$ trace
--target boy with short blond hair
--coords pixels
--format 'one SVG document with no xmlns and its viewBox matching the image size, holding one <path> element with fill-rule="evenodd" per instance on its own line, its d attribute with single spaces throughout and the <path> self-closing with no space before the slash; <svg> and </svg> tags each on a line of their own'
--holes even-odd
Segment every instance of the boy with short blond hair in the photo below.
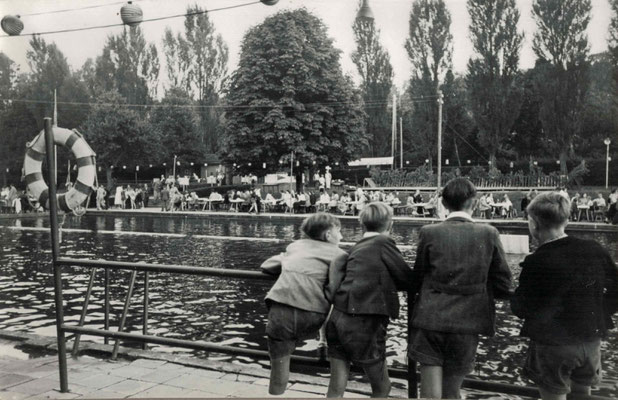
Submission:
<svg viewBox="0 0 618 400">
<path fill-rule="evenodd" d="M 609 253 L 596 242 L 567 236 L 565 232 L 571 207 L 570 201 L 558 193 L 542 193 L 534 198 L 527 208 L 530 234 L 540 244 L 535 252 L 524 259 L 517 289 L 511 303 L 512 313 L 525 320 L 520 335 L 531 338 L 524 373 L 538 385 L 542 398 L 546 400 L 564 400 L 569 392 L 589 394 L 591 385 L 597 384 L 601 377 L 601 359 L 600 342 L 614 325 L 611 317 L 618 309 L 618 270 Z"/>
<path fill-rule="evenodd" d="M 359 217 L 364 233 L 363 238 L 351 248 L 345 267 L 338 269 L 331 269 L 332 274 L 329 278 L 329 286 L 336 288 L 331 315 L 327 323 L 327 338 L 331 368 L 331 374 L 327 397 L 343 397 L 348 379 L 350 362 L 363 368 L 371 384 L 373 397 L 387 397 L 390 391 L 390 384 L 386 360 L 386 333 L 390 318 L 398 319 L 399 307 L 398 291 L 406 290 L 412 284 L 412 271 L 403 259 L 393 240 L 389 236 L 392 225 L 393 209 L 380 201 L 365 205 Z"/>
</svg>

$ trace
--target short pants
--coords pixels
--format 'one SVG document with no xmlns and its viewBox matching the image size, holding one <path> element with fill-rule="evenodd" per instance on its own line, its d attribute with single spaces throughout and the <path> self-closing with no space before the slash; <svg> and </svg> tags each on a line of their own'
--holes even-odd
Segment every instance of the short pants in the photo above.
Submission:
<svg viewBox="0 0 618 400">
<path fill-rule="evenodd" d="M 416 361 L 425 366 L 441 366 L 445 372 L 454 375 L 465 375 L 471 373 L 474 369 L 475 357 L 479 340 L 477 334 L 462 334 L 432 331 L 421 329 L 414 329 L 411 333 L 411 340 L 408 351 L 408 357 Z"/>
<path fill-rule="evenodd" d="M 327 313 L 322 313 L 307 311 L 273 301 L 268 301 L 269 309 L 266 331 L 268 338 L 269 355 L 272 360 L 278 359 L 292 354 L 298 344 L 304 340 L 311 338 L 317 335 L 320 328 L 324 323 L 327 317 Z"/>
<path fill-rule="evenodd" d="M 600 339 L 575 345 L 545 345 L 531 341 L 529 346 L 527 359 L 524 369 L 524 374 L 542 388 L 554 394 L 568 394 L 571 390 L 571 382 L 584 386 L 591 386 L 597 384 L 601 378 L 601 362 Z"/>
<path fill-rule="evenodd" d="M 329 357 L 345 360 L 361 367 L 371 366 L 377 363 L 385 361 L 386 335 L 389 317 L 380 315 L 356 315 L 348 314 L 334 308 L 333 309 L 327 324 L 326 334 L 328 346 Z"/>
</svg>

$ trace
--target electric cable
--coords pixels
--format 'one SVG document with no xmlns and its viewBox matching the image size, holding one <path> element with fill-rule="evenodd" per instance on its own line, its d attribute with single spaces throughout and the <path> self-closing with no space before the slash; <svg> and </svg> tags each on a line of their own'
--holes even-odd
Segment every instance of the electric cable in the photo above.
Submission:
<svg viewBox="0 0 618 400">
<path fill-rule="evenodd" d="M 80 10 L 98 8 L 115 5 L 124 4 L 126 2 L 122 1 L 120 2 L 109 3 L 105 4 L 88 6 L 69 9 L 56 10 L 52 11 L 43 12 L 26 14 L 18 14 L 22 17 L 29 16 L 34 16 L 54 14 Z"/>
</svg>

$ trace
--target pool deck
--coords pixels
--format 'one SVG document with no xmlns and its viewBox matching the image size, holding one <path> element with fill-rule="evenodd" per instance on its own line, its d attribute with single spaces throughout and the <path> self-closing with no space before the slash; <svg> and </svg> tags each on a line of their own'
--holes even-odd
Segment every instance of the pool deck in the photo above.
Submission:
<svg viewBox="0 0 618 400">
<path fill-rule="evenodd" d="M 110 361 L 112 346 L 82 341 L 80 348 L 81 355 L 77 358 L 67 357 L 69 393 L 60 393 L 59 387 L 58 355 L 50 355 L 25 360 L 11 357 L 7 354 L 0 354 L 0 398 L 4 400 L 40 399 L 133 398 L 196 398 L 255 397 L 304 398 L 325 397 L 328 383 L 327 378 L 291 373 L 289 386 L 283 396 L 268 395 L 269 371 L 258 367 L 202 359 L 197 357 L 125 348 L 121 347 L 117 361 Z M 57 338 L 2 330 L 0 334 L 0 345 L 12 344 L 21 348 L 55 351 Z M 345 397 L 366 398 L 371 394 L 369 384 L 350 382 Z M 390 395 L 401 398 L 406 397 L 405 390 L 394 388 Z"/>
</svg>

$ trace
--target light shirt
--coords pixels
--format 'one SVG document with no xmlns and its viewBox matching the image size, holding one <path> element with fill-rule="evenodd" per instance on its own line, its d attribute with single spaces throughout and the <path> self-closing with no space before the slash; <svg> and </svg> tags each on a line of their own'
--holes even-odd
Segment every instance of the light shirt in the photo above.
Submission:
<svg viewBox="0 0 618 400">
<path fill-rule="evenodd" d="M 365 238 L 377 236 L 381 234 L 382 233 L 376 232 L 367 232 L 363 233 L 363 238 Z"/>
<path fill-rule="evenodd" d="M 473 222 L 473 220 L 471 216 L 467 213 L 463 211 L 454 211 L 456 212 L 451 212 L 446 219 L 459 218 L 463 218 L 472 222 Z"/>
</svg>

